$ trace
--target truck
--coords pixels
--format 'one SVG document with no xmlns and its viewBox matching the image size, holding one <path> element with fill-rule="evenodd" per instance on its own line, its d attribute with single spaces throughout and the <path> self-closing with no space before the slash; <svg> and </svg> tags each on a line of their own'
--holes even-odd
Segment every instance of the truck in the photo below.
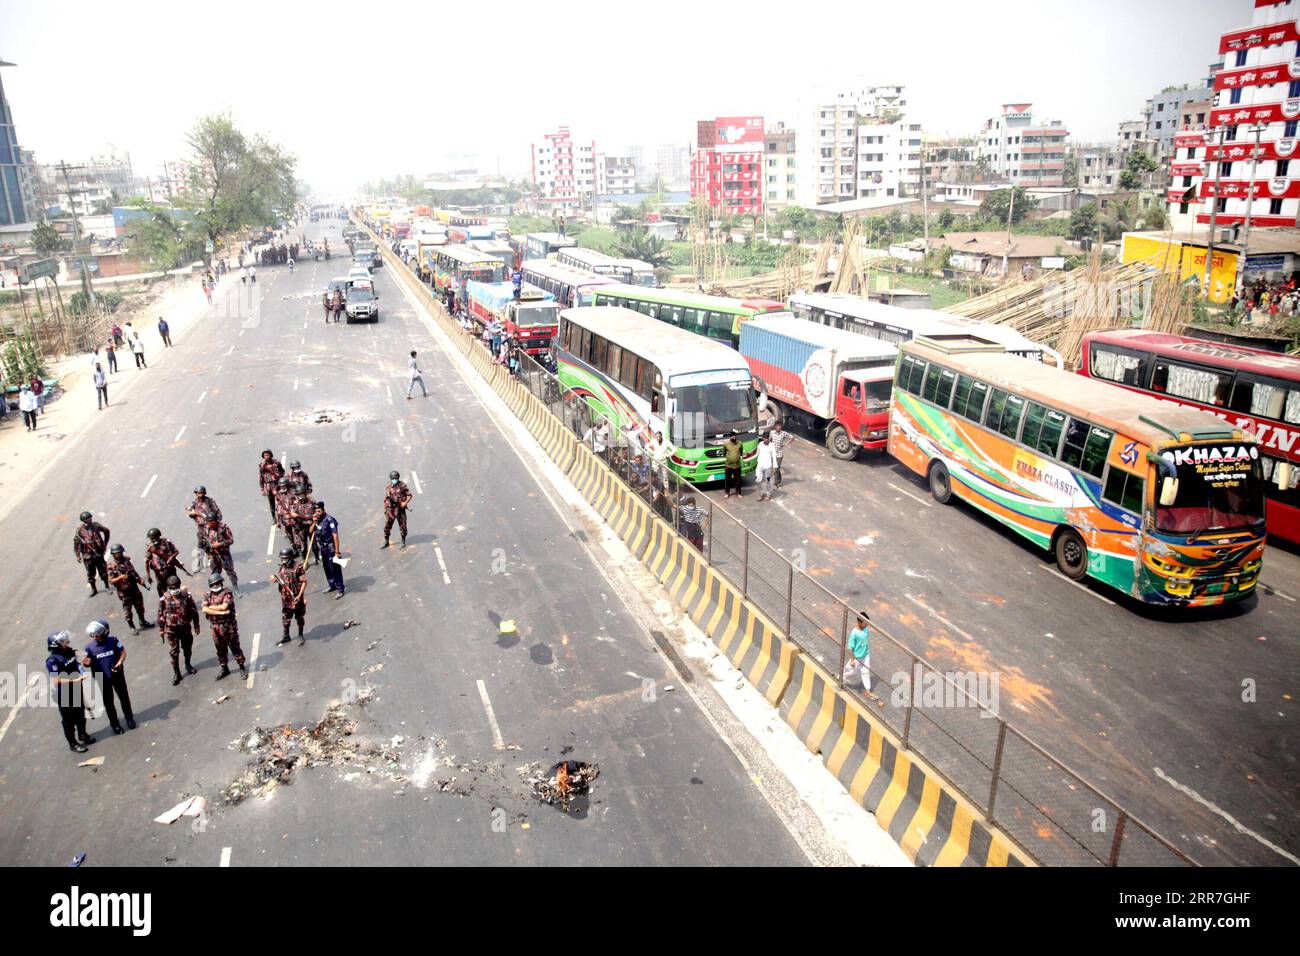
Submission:
<svg viewBox="0 0 1300 956">
<path fill-rule="evenodd" d="M 898 346 L 855 333 L 787 316 L 754 317 L 740 325 L 739 350 L 749 365 L 760 407 L 774 419 L 824 433 L 826 446 L 833 457 L 847 461 L 857 456 L 859 448 L 884 449 L 888 440 L 889 407 Z"/>
<path fill-rule="evenodd" d="M 515 299 L 513 283 L 488 283 L 472 280 L 468 282 L 469 315 L 484 329 L 494 318 L 500 320 L 505 331 L 514 338 L 526 353 L 536 356 L 552 351 L 554 338 L 558 332 L 559 307 L 552 294 L 527 284 L 521 285 L 519 298 Z"/>
<path fill-rule="evenodd" d="M 421 280 L 425 282 L 432 282 L 432 272 L 426 252 L 448 244 L 446 233 L 423 232 L 416 236 L 416 250 L 413 262 Z"/>
</svg>

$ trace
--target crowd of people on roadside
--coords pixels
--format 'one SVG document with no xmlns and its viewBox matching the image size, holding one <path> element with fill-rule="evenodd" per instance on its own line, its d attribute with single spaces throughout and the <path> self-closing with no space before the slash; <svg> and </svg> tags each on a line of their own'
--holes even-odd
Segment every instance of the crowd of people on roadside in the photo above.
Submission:
<svg viewBox="0 0 1300 956">
<path fill-rule="evenodd" d="M 1300 290 L 1294 277 L 1284 281 L 1269 282 L 1262 277 L 1245 285 L 1240 296 L 1234 293 L 1229 302 L 1230 315 L 1254 321 L 1275 321 L 1279 319 L 1300 315 Z"/>
</svg>

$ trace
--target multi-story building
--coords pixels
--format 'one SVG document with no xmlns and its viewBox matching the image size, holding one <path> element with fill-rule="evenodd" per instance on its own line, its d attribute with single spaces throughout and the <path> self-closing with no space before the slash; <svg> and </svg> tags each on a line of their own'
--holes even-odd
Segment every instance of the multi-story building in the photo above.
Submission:
<svg viewBox="0 0 1300 956">
<path fill-rule="evenodd" d="M 765 147 L 765 172 L 764 179 L 765 203 L 769 208 L 778 209 L 794 203 L 796 199 L 797 169 L 796 131 L 786 127 L 782 121 L 766 130 Z"/>
<path fill-rule="evenodd" d="M 1146 136 L 1146 122 L 1142 120 L 1126 120 L 1119 124 L 1117 132 L 1117 149 L 1121 164 L 1125 163 L 1129 154 L 1135 150 L 1147 153 L 1151 153 L 1151 145 Z"/>
<path fill-rule="evenodd" d="M 596 149 L 594 141 L 579 142 L 573 139 L 569 127 L 561 125 L 556 132 L 544 134 L 542 143 L 532 145 L 531 181 L 538 191 L 537 201 L 544 207 L 553 210 L 564 209 L 576 209 L 591 201 L 597 188 Z"/>
<path fill-rule="evenodd" d="M 922 150 L 924 161 L 924 177 L 931 195 L 937 195 L 937 183 L 974 183 L 982 181 L 984 175 L 978 164 L 975 140 L 968 137 L 960 137 L 926 138 Z"/>
<path fill-rule="evenodd" d="M 1073 144 L 1069 151 L 1075 165 L 1076 181 L 1073 185 L 1084 193 L 1094 194 L 1114 191 L 1118 184 L 1118 179 L 1125 166 L 1119 149 L 1115 144 L 1107 143 L 1098 144 Z"/>
<path fill-rule="evenodd" d="M 907 101 L 902 86 L 858 83 L 849 88 L 813 94 L 801 102 L 797 150 L 796 194 L 800 205 L 812 206 L 858 199 L 881 199 L 920 196 L 922 141 L 920 124 L 906 122 Z"/>
<path fill-rule="evenodd" d="M 691 158 L 690 195 L 703 201 L 719 215 L 757 215 L 763 212 L 765 135 L 764 122 L 762 116 L 734 116 L 698 121 L 697 126 L 697 146 Z"/>
<path fill-rule="evenodd" d="M 1178 229 L 1214 221 L 1218 227 L 1243 226 L 1248 218 L 1256 226 L 1296 226 L 1300 207 L 1300 157 L 1297 152 L 1300 109 L 1300 44 L 1294 0 L 1255 0 L 1252 24 L 1221 35 L 1218 48 L 1225 57 L 1224 67 L 1213 76 L 1213 96 L 1205 130 L 1189 128 L 1174 135 L 1168 195 L 1171 220 Z"/>
<path fill-rule="evenodd" d="M 597 176 L 597 193 L 602 196 L 615 195 L 629 195 L 637 192 L 636 179 L 636 169 L 633 158 L 629 156 L 600 155 L 596 164 Z"/>
<path fill-rule="evenodd" d="M 0 80 L 0 226 L 14 226 L 31 221 L 30 204 L 22 189 L 22 171 L 26 165 L 21 157 L 11 112 Z M 0 59 L 0 67 L 8 67 L 13 65 Z"/>
<path fill-rule="evenodd" d="M 1031 103 L 1002 104 L 1002 112 L 986 121 L 977 138 L 979 153 L 993 174 L 1005 178 L 1014 185 L 1029 187 L 1058 187 L 1064 185 L 1066 142 L 1069 132 L 1061 121 L 1035 123 Z"/>
<path fill-rule="evenodd" d="M 632 159 L 636 172 L 636 181 L 638 188 L 648 192 L 660 189 L 667 191 L 676 191 L 685 189 L 689 186 L 691 146 L 670 143 L 666 144 L 629 146 L 624 152 Z"/>
</svg>

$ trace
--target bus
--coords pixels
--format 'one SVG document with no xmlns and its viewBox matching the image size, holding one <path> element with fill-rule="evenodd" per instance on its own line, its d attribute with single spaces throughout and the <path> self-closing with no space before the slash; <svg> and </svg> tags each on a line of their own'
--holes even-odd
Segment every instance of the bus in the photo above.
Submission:
<svg viewBox="0 0 1300 956">
<path fill-rule="evenodd" d="M 468 285 L 469 314 L 484 329 L 495 319 L 500 321 L 504 329 L 526 353 L 537 356 L 550 350 L 558 328 L 559 307 L 550 294 L 529 285 L 522 285 L 519 298 L 515 298 L 513 284 L 506 282 L 492 284 L 470 281 Z"/>
<path fill-rule="evenodd" d="M 688 481 L 698 483 L 722 479 L 725 465 L 723 443 L 733 429 L 738 433 L 742 447 L 742 475 L 754 472 L 759 436 L 751 374 L 743 358 L 733 350 L 625 308 L 597 306 L 562 310 L 556 359 L 558 377 L 563 387 L 588 403 L 596 419 L 609 421 L 613 435 L 632 423 L 646 442 L 660 434 L 669 450 L 665 465 Z"/>
<path fill-rule="evenodd" d="M 576 246 L 576 241 L 558 233 L 549 232 L 545 233 L 531 233 L 526 235 L 525 240 L 524 259 L 545 259 L 553 252 L 557 252 L 561 249 Z"/>
<path fill-rule="evenodd" d="M 938 310 L 905 308 L 872 301 L 860 296 L 846 293 L 801 293 L 790 295 L 789 307 L 797 317 L 822 324 L 857 332 L 894 344 L 900 344 L 922 336 L 935 340 L 954 335 L 961 337 L 970 335 L 1002 345 L 1009 353 L 1039 361 L 1049 358 L 1060 368 L 1064 364 L 1056 350 L 1029 339 L 1008 326 L 980 322 Z"/>
<path fill-rule="evenodd" d="M 508 243 L 493 238 L 491 239 L 475 239 L 467 243 L 470 247 L 499 259 L 503 262 L 507 273 L 513 272 L 515 260 L 514 252 Z"/>
<path fill-rule="evenodd" d="M 790 315 L 784 304 L 766 299 L 739 299 L 666 289 L 656 289 L 624 284 L 603 286 L 596 292 L 594 304 L 627 307 L 691 333 L 727 343 L 734 348 L 738 347 L 741 323 L 758 315 Z"/>
<path fill-rule="evenodd" d="M 552 259 L 526 260 L 520 269 L 522 280 L 554 295 L 556 300 L 565 308 L 591 305 L 595 290 L 600 287 L 615 284 L 615 280 L 560 265 Z"/>
<path fill-rule="evenodd" d="M 658 282 L 654 274 L 653 266 L 641 260 L 614 257 L 600 251 L 576 246 L 560 250 L 556 255 L 556 262 L 576 269 L 614 278 L 621 283 L 652 287 L 658 287 Z"/>
<path fill-rule="evenodd" d="M 458 299 L 462 305 L 466 305 L 467 283 L 471 280 L 488 283 L 500 283 L 504 277 L 504 266 L 500 259 L 459 244 L 450 244 L 430 250 L 434 289 L 441 292 L 450 287 L 456 289 Z"/>
<path fill-rule="evenodd" d="M 1254 591 L 1260 574 L 1265 538 L 1263 479 L 1258 445 L 1248 434 L 1211 414 L 1130 392 L 1041 363 L 1027 362 L 996 345 L 971 338 L 965 342 L 918 339 L 901 345 L 891 404 L 888 452 L 927 481 L 934 499 L 942 504 L 958 497 L 1052 554 L 1061 573 L 1075 582 L 1090 577 L 1146 603 L 1185 606 L 1218 604 L 1244 598 Z"/>
<path fill-rule="evenodd" d="M 473 241 L 480 240 L 495 240 L 495 230 L 491 227 L 479 224 L 467 225 L 452 224 L 448 227 L 447 232 L 448 239 L 452 243 L 468 244 Z"/>
<path fill-rule="evenodd" d="M 1080 374 L 1212 413 L 1251 434 L 1259 443 L 1265 487 L 1268 532 L 1279 539 L 1300 544 L 1300 488 L 1296 487 L 1300 469 L 1300 358 L 1253 348 L 1133 329 L 1090 333 L 1083 338 Z M 1292 467 L 1277 469 L 1284 461 Z"/>
</svg>

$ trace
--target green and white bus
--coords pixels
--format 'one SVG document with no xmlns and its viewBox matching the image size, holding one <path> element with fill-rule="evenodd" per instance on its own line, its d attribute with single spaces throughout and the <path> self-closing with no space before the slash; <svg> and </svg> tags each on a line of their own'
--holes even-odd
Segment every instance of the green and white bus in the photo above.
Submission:
<svg viewBox="0 0 1300 956">
<path fill-rule="evenodd" d="M 556 356 L 561 386 L 587 403 L 596 419 L 609 421 L 613 436 L 633 423 L 646 446 L 661 435 L 668 453 L 664 463 L 683 478 L 696 483 L 722 479 L 724 468 L 723 442 L 733 429 L 739 434 L 742 447 L 742 475 L 754 472 L 758 441 L 756 409 L 750 369 L 736 351 L 625 308 L 595 306 L 562 311 Z"/>
<path fill-rule="evenodd" d="M 657 289 L 627 284 L 616 283 L 602 286 L 594 291 L 594 304 L 628 308 L 691 333 L 724 342 L 734 348 L 738 347 L 740 323 L 759 315 L 790 314 L 784 303 L 766 299 L 739 299 L 666 289 Z"/>
</svg>

